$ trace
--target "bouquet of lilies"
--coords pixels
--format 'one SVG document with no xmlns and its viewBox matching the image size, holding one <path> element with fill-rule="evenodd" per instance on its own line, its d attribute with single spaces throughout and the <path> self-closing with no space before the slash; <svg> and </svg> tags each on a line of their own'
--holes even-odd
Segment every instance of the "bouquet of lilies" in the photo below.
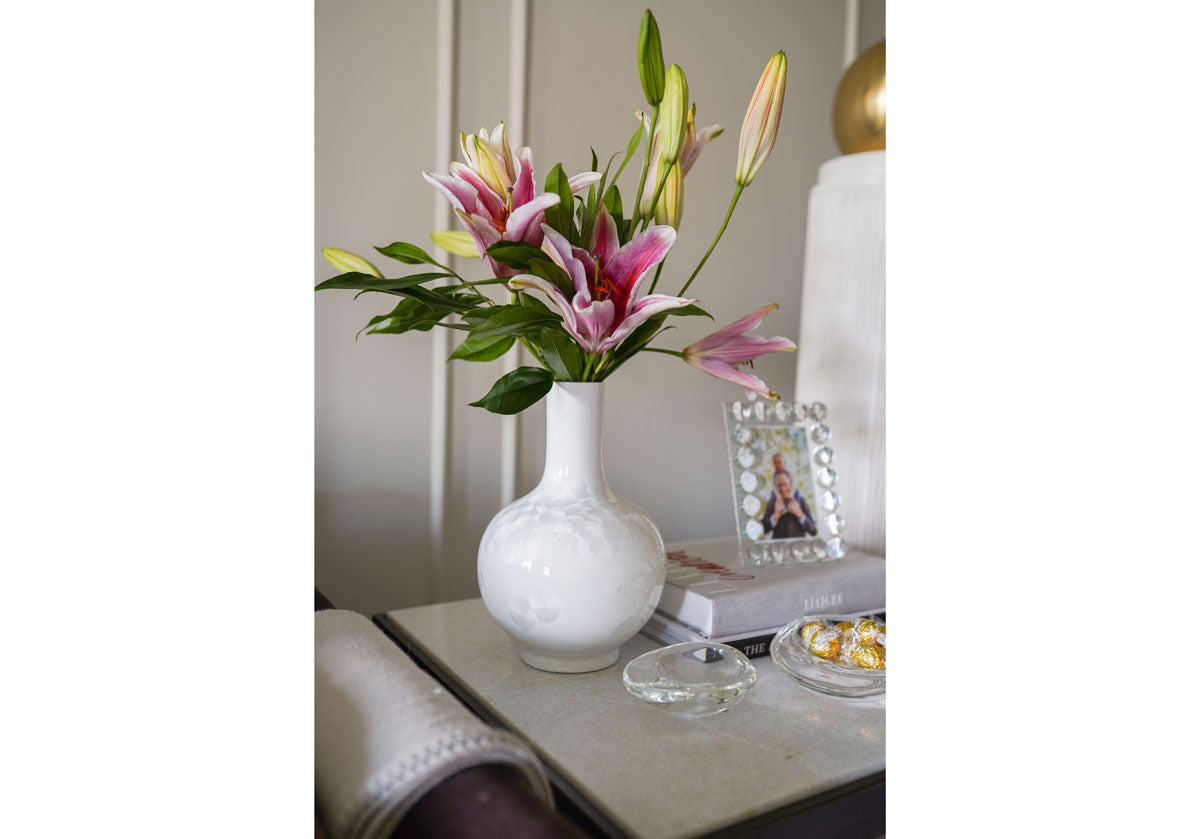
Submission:
<svg viewBox="0 0 1200 839">
<path fill-rule="evenodd" d="M 723 131 L 717 124 L 697 131 L 685 73 L 676 63 L 665 69 L 658 26 L 648 10 L 641 23 L 638 48 L 639 76 L 651 113 L 634 112 L 640 121 L 611 180 L 608 175 L 619 151 L 601 172 L 593 149 L 591 171 L 568 177 L 560 163 L 552 168 L 538 194 L 529 147 L 511 151 L 504 125 L 472 135 L 459 133 L 463 161 L 452 163 L 448 174 L 422 174 L 450 203 L 465 230 L 432 233 L 433 243 L 456 256 L 480 258 L 492 276 L 470 281 L 417 246 L 401 241 L 375 250 L 406 265 L 427 265 L 436 269 L 388 279 L 368 260 L 342 249 L 324 248 L 324 256 L 341 274 L 319 284 L 316 289 L 352 289 L 401 297 L 394 310 L 371 319 L 364 329 L 370 334 L 427 331 L 437 326 L 468 333 L 450 357 L 470 361 L 497 360 L 519 342 L 540 366 L 521 366 L 501 377 L 483 398 L 471 404 L 501 414 L 517 413 L 541 399 L 556 381 L 601 382 L 641 350 L 672 354 L 711 374 L 768 397 L 778 397 L 759 378 L 741 368 L 763 354 L 796 349 L 791 340 L 748 335 L 776 305 L 765 306 L 680 351 L 653 346 L 671 316 L 711 316 L 685 295 L 726 229 L 740 197 L 771 153 L 778 131 L 786 80 L 786 57 L 781 50 L 767 64 L 751 100 L 742 126 L 732 199 L 723 222 L 703 258 L 675 296 L 655 292 L 664 261 L 675 241 L 682 216 L 684 179 L 706 144 Z M 627 216 L 617 182 L 644 143 L 645 147 L 633 210 Z M 507 303 L 497 303 L 478 289 L 501 284 L 510 295 Z M 653 270 L 647 294 L 639 294 Z"/>
</svg>

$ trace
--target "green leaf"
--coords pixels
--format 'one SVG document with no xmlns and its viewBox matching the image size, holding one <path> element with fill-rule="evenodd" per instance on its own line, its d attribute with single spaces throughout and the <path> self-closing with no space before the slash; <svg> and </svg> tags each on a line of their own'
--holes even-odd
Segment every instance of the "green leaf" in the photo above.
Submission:
<svg viewBox="0 0 1200 839">
<path fill-rule="evenodd" d="M 597 186 L 597 193 L 602 196 L 605 194 L 605 188 L 612 163 L 620 152 L 615 152 L 610 158 L 607 163 L 601 178 Z"/>
<path fill-rule="evenodd" d="M 400 334 L 411 330 L 430 331 L 441 317 L 422 302 L 409 298 L 404 298 L 390 313 L 372 318 L 364 328 L 367 334 Z"/>
<path fill-rule="evenodd" d="M 581 226 L 581 235 L 582 241 L 589 241 L 588 236 L 595 217 L 597 196 L 596 185 L 592 184 L 588 189 L 587 200 L 581 210 L 581 216 L 584 222 Z"/>
<path fill-rule="evenodd" d="M 501 414 L 515 414 L 536 403 L 552 388 L 554 380 L 551 372 L 543 368 L 522 366 L 501 377 L 484 397 L 477 401 L 469 404 L 475 407 L 481 407 L 491 412 Z"/>
<path fill-rule="evenodd" d="M 618 234 L 619 241 L 623 243 L 628 242 L 628 236 L 630 221 L 623 218 L 623 207 L 620 193 L 615 183 L 609 189 L 605 196 L 605 204 L 613 218 Z"/>
<path fill-rule="evenodd" d="M 615 220 L 619 220 L 623 219 L 623 209 L 621 197 L 619 190 L 615 184 L 610 187 L 605 196 L 604 201 L 606 207 Z"/>
<path fill-rule="evenodd" d="M 356 289 L 376 291 L 399 291 L 431 280 L 453 276 L 447 273 L 435 272 L 418 274 L 403 278 L 392 279 L 375 277 L 361 272 L 348 272 L 322 282 L 315 287 L 316 291 L 332 289 Z"/>
<path fill-rule="evenodd" d="M 497 261 L 516 269 L 526 269 L 531 259 L 545 257 L 545 253 L 538 248 L 524 242 L 515 242 L 501 241 L 495 243 L 487 249 L 487 254 Z M 548 213 L 556 208 L 550 208 Z"/>
<path fill-rule="evenodd" d="M 533 260 L 530 264 L 529 269 L 531 273 L 554 284 L 567 299 L 571 300 L 577 291 L 572 280 L 565 270 L 547 258 L 542 258 Z"/>
<path fill-rule="evenodd" d="M 522 336 L 536 333 L 546 326 L 561 322 L 561 317 L 556 314 L 521 306 L 498 307 L 488 319 L 472 330 L 472 336 L 481 339 L 507 335 Z"/>
<path fill-rule="evenodd" d="M 577 342 L 562 330 L 554 329 L 545 331 L 530 340 L 538 342 L 544 360 L 552 369 L 558 381 L 578 381 L 582 379 L 584 358 L 582 349 Z"/>
<path fill-rule="evenodd" d="M 418 246 L 404 242 L 395 242 L 387 246 L 374 248 L 380 253 L 407 264 L 427 263 L 444 267 L 433 259 L 428 253 Z"/>
<path fill-rule="evenodd" d="M 575 245 L 579 245 L 579 238 L 573 221 L 574 209 L 574 199 L 570 187 L 568 178 L 563 170 L 561 163 L 557 163 L 547 176 L 545 183 L 545 191 L 559 195 L 561 201 L 558 205 L 546 209 L 545 214 L 546 222 Z"/>
<path fill-rule="evenodd" d="M 643 323 L 632 332 L 616 349 L 614 358 L 623 361 L 640 351 L 654 336 L 665 320 L 666 316 L 662 314 L 653 317 Z"/>
<path fill-rule="evenodd" d="M 711 314 L 694 304 L 689 305 L 670 310 L 664 313 L 669 316 L 702 316 L 707 317 L 711 320 L 715 320 Z"/>
<path fill-rule="evenodd" d="M 591 152 L 591 167 L 590 171 L 598 171 L 598 158 L 594 148 L 589 147 Z"/>
<path fill-rule="evenodd" d="M 523 302 L 523 307 L 546 313 L 551 313 L 558 317 L 559 315 L 551 310 L 548 305 L 539 298 L 527 293 L 522 293 L 521 298 Z"/>
<path fill-rule="evenodd" d="M 431 290 L 418 287 L 413 287 L 386 292 L 404 295 L 414 298 L 425 304 L 434 311 L 443 315 L 453 312 L 463 312 L 473 310 L 478 307 L 472 302 L 462 300 L 446 293 L 444 289 Z"/>
<path fill-rule="evenodd" d="M 492 361 L 504 355 L 512 347 L 516 339 L 512 336 L 504 336 L 480 339 L 474 335 L 470 335 L 454 350 L 449 359 L 455 359 L 480 362 Z"/>
<path fill-rule="evenodd" d="M 613 185 L 615 186 L 616 182 L 620 177 L 629 162 L 639 148 L 644 130 L 643 126 L 639 123 L 638 127 L 635 131 L 627 145 L 626 153 L 624 158 L 613 179 Z"/>
<path fill-rule="evenodd" d="M 489 302 L 488 298 L 473 288 L 468 286 L 450 286 L 446 287 L 442 287 L 432 290 L 435 294 L 475 306 L 485 305 Z"/>
<path fill-rule="evenodd" d="M 499 309 L 508 307 L 492 307 L 486 308 L 475 309 L 463 313 L 462 318 L 472 325 L 477 325 L 487 320 L 495 312 Z"/>
</svg>

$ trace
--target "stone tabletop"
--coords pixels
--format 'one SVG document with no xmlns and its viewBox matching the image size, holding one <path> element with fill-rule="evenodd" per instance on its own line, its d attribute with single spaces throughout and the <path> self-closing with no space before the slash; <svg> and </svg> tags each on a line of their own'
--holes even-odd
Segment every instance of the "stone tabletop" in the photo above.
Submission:
<svg viewBox="0 0 1200 839">
<path fill-rule="evenodd" d="M 703 835 L 883 771 L 885 701 L 855 702 L 819 695 L 790 680 L 767 656 L 751 660 L 758 669 L 759 681 L 744 700 L 724 713 L 701 719 L 684 719 L 627 694 L 621 678 L 627 662 L 660 645 L 640 634 L 624 646 L 617 664 L 600 671 L 580 674 L 553 674 L 534 669 L 520 661 L 515 644 L 488 615 L 480 599 L 391 611 L 384 617 L 470 696 L 464 697 L 531 743 L 550 769 L 568 782 L 615 825 L 630 835 L 663 839 Z"/>
</svg>

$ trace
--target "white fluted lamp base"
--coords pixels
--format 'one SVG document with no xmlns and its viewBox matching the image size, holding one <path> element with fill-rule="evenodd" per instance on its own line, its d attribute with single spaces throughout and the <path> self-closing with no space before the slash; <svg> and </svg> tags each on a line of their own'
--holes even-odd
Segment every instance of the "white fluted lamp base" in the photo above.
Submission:
<svg viewBox="0 0 1200 839">
<path fill-rule="evenodd" d="M 882 556 L 885 549 L 885 150 L 841 156 L 823 164 L 810 195 L 796 389 L 796 401 L 823 401 L 828 407 L 828 424 L 836 437 L 837 469 L 850 546 Z"/>
</svg>

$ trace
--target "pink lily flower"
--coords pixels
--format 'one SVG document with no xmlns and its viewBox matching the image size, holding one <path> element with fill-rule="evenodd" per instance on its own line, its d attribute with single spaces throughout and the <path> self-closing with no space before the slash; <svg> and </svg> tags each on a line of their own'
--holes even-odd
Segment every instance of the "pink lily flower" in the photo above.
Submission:
<svg viewBox="0 0 1200 839">
<path fill-rule="evenodd" d="M 572 278 L 576 292 L 570 302 L 554 283 L 533 275 L 520 273 L 508 282 L 511 287 L 536 289 L 545 294 L 561 313 L 566 330 L 588 353 L 602 353 L 617 346 L 637 327 L 651 317 L 667 310 L 688 305 L 696 300 L 653 294 L 637 299 L 639 289 L 648 271 L 664 259 L 676 239 L 676 231 L 666 224 L 650 227 L 620 247 L 614 219 L 603 206 L 596 222 L 589 251 L 571 246 L 567 239 L 547 225 L 543 225 L 544 239 L 541 249 Z"/>
<path fill-rule="evenodd" d="M 531 152 L 528 147 L 521 147 L 513 157 L 502 122 L 490 134 L 483 128 L 478 135 L 460 134 L 460 143 L 467 163 L 452 162 L 449 175 L 422 173 L 423 178 L 445 195 L 482 255 L 493 244 L 500 241 L 523 242 L 539 247 L 543 241 L 541 228 L 545 210 L 559 203 L 559 196 L 551 193 L 536 194 Z M 573 193 L 599 180 L 600 173 L 587 172 L 568 179 Z M 513 269 L 486 258 L 496 276 L 507 277 L 513 275 Z"/>
<path fill-rule="evenodd" d="M 683 349 L 684 360 L 711 375 L 732 382 L 769 398 L 778 398 L 778 394 L 768 388 L 762 380 L 744 371 L 738 369 L 738 365 L 751 364 L 755 358 L 767 353 L 796 350 L 796 344 L 790 340 L 779 336 L 770 339 L 745 334 L 758 326 L 768 313 L 778 308 L 777 304 L 771 304 L 752 313 Z"/>
</svg>

